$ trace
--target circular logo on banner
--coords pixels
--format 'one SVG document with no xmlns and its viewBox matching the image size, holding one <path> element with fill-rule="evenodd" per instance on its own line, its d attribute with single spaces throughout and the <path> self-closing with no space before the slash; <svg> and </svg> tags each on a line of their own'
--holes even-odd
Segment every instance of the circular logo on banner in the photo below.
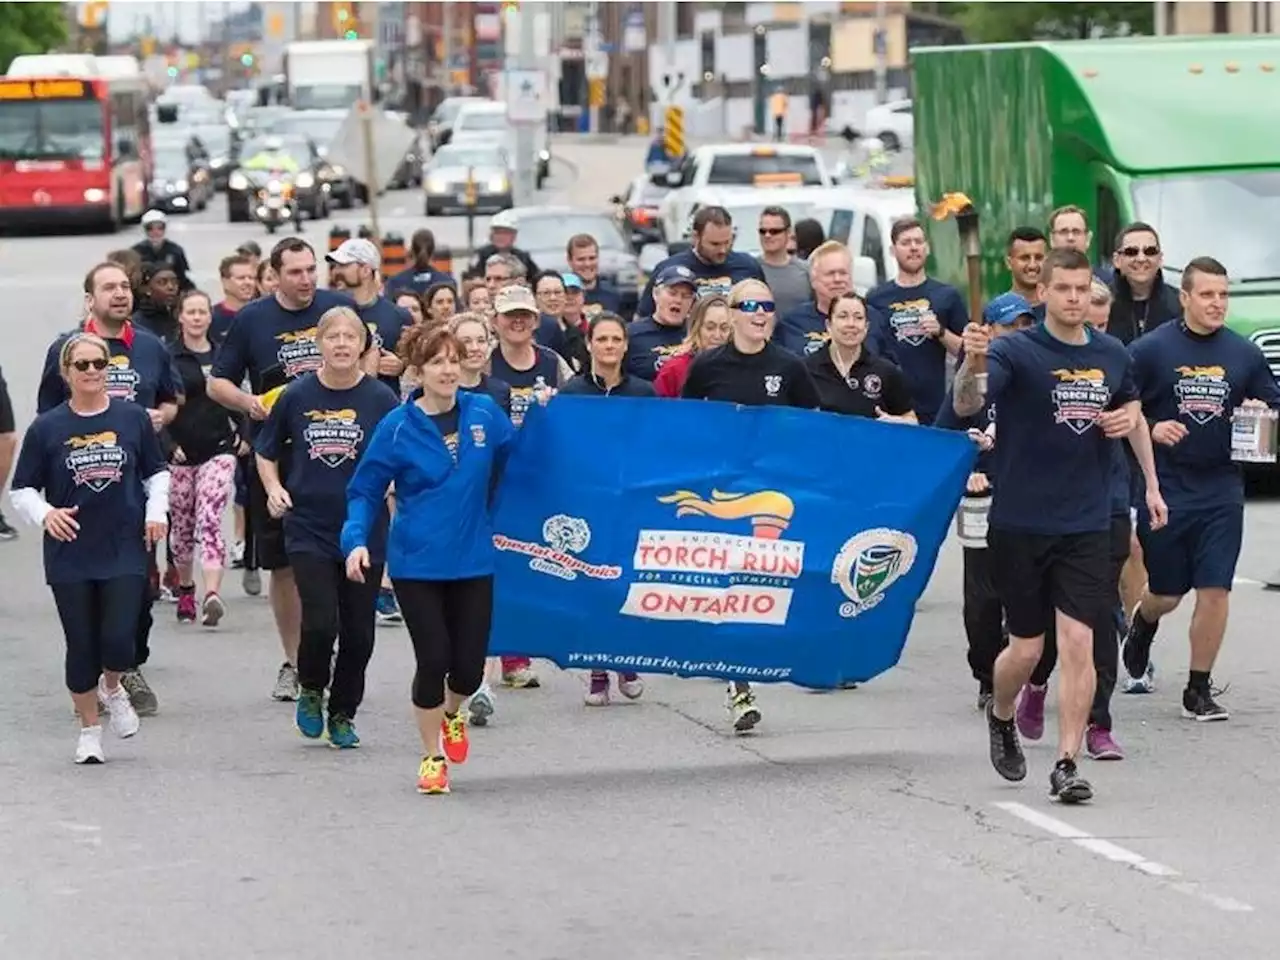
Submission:
<svg viewBox="0 0 1280 960">
<path fill-rule="evenodd" d="M 834 560 L 830 581 L 839 587 L 847 599 L 839 608 L 840 617 L 851 618 L 873 608 L 883 600 L 891 586 L 911 570 L 917 554 L 917 541 L 911 534 L 887 528 L 879 528 L 862 532 L 847 540 Z"/>
</svg>

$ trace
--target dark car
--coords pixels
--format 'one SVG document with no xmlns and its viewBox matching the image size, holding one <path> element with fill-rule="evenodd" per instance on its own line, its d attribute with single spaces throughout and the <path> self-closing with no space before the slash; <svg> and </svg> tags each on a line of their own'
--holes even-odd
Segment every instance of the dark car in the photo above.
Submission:
<svg viewBox="0 0 1280 960">
<path fill-rule="evenodd" d="M 212 176 L 205 162 L 183 146 L 153 143 L 153 174 L 149 190 L 152 206 L 168 212 L 191 212 L 206 209 L 213 192 Z"/>
<path fill-rule="evenodd" d="M 193 138 L 199 141 L 207 155 L 207 160 L 213 179 L 215 189 L 219 191 L 226 189 L 227 179 L 238 162 L 239 146 L 238 140 L 233 131 L 226 125 L 204 125 L 193 129 Z"/>
<path fill-rule="evenodd" d="M 631 235 L 633 249 L 638 253 L 647 244 L 664 242 L 659 213 L 660 203 L 669 191 L 670 187 L 655 185 L 648 175 L 640 175 L 631 181 L 626 191 L 611 198 L 610 202 L 615 205 L 615 215 L 621 227 Z"/>
<path fill-rule="evenodd" d="M 288 137 L 293 136 L 307 137 L 314 145 L 316 154 L 322 158 L 326 157 L 346 118 L 347 112 L 339 110 L 278 111 L 263 123 L 260 132 L 277 134 Z M 362 185 L 357 185 L 347 170 L 335 164 L 328 164 L 321 172 L 329 187 L 329 198 L 343 210 L 353 207 L 356 199 L 361 198 L 365 192 Z"/>
<path fill-rule="evenodd" d="M 272 147 L 278 144 L 298 168 L 292 179 L 295 201 L 301 210 L 312 219 L 326 219 L 329 215 L 330 193 L 325 189 L 328 167 L 310 139 L 305 137 L 269 135 L 256 137 L 246 142 L 240 152 L 241 164 L 229 174 L 226 191 L 229 222 L 246 222 L 252 219 L 250 204 L 253 192 L 250 171 L 243 166 L 252 164 L 256 156 L 269 152 Z"/>
</svg>

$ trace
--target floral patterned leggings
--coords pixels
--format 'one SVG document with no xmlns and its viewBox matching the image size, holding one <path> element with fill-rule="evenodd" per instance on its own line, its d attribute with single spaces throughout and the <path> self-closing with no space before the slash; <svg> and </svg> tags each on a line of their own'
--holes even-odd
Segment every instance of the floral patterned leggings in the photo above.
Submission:
<svg viewBox="0 0 1280 960">
<path fill-rule="evenodd" d="M 197 539 L 201 547 L 201 566 L 206 569 L 224 567 L 226 563 L 226 547 L 222 531 L 223 516 L 232 492 L 236 461 L 233 455 L 223 454 L 197 466 L 171 464 L 170 509 L 170 544 L 174 563 L 181 565 L 193 563 Z"/>
</svg>

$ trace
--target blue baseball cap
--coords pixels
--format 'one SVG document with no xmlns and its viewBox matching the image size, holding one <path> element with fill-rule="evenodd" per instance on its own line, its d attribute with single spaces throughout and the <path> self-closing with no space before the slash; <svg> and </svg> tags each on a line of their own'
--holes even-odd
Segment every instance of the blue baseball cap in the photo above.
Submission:
<svg viewBox="0 0 1280 960">
<path fill-rule="evenodd" d="M 988 303 L 983 312 L 983 320 L 989 324 L 1003 326 L 1012 326 L 1020 317 L 1025 315 L 1034 318 L 1034 309 L 1028 300 L 1021 295 L 1013 292 L 1007 292 L 996 297 Z"/>
<path fill-rule="evenodd" d="M 566 290 L 573 289 L 580 290 L 584 290 L 585 286 L 581 278 L 576 273 L 565 273 L 561 275 L 562 283 Z"/>
<path fill-rule="evenodd" d="M 653 281 L 654 287 L 672 286 L 682 284 L 697 288 L 696 279 L 693 273 L 689 268 L 682 265 L 671 265 L 658 272 Z"/>
</svg>

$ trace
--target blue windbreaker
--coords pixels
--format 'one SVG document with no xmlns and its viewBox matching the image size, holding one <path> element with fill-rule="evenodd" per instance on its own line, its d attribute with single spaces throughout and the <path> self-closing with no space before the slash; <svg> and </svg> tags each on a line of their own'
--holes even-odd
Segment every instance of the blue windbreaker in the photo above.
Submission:
<svg viewBox="0 0 1280 960">
<path fill-rule="evenodd" d="M 390 485 L 395 484 L 396 507 L 389 534 L 386 565 L 391 578 L 435 581 L 466 579 L 494 573 L 493 531 L 490 504 L 492 482 L 508 454 L 517 432 L 509 419 L 488 395 L 458 392 L 458 457 L 456 465 L 436 424 L 413 402 L 422 392 L 418 390 L 380 422 L 347 487 L 347 517 L 340 536 L 343 555 L 366 545 L 370 530 L 380 514 Z"/>
</svg>

